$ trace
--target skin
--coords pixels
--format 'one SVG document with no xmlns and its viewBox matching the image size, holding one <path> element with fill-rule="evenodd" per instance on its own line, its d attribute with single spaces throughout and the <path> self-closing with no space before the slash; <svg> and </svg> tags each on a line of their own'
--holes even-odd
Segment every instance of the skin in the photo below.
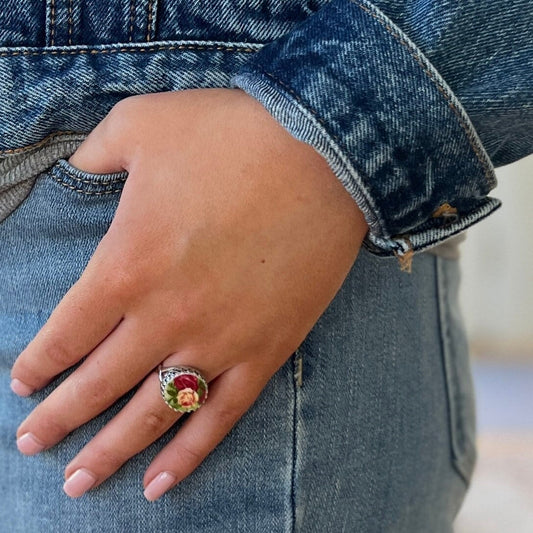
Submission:
<svg viewBox="0 0 533 533">
<path fill-rule="evenodd" d="M 199 89 L 127 98 L 114 107 L 69 160 L 72 165 L 89 172 L 103 173 L 127 170 L 129 174 L 113 221 L 78 282 L 69 290 L 35 338 L 16 359 L 11 376 L 36 391 L 88 354 L 81 366 L 30 413 L 17 430 L 17 439 L 29 432 L 48 449 L 63 439 L 67 434 L 102 412 L 139 382 L 144 382 L 133 398 L 66 466 L 65 479 L 81 468 L 92 472 L 98 485 L 170 428 L 180 415 L 167 407 L 160 395 L 156 366 L 188 365 L 199 369 L 210 383 L 209 398 L 150 464 L 143 479 L 145 487 L 162 472 L 171 472 L 177 484 L 199 465 L 250 407 L 273 374 L 294 352 L 333 298 L 353 264 L 368 228 L 359 209 L 316 150 L 289 135 L 258 102 L 239 89 Z M 85 398 L 85 402 L 72 402 L 72 397 Z"/>
</svg>

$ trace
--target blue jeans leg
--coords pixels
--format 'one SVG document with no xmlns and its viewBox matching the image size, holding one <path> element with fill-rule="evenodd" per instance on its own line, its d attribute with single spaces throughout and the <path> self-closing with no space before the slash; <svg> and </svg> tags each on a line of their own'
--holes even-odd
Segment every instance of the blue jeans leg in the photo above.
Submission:
<svg viewBox="0 0 533 533">
<path fill-rule="evenodd" d="M 38 178 L 26 200 L 0 224 L 0 522 L 2 531 L 93 532 L 282 532 L 321 533 L 325 531 L 374 532 L 448 532 L 466 489 L 474 459 L 473 436 L 474 416 L 466 346 L 457 309 L 458 263 L 426 254 L 416 256 L 412 275 L 401 273 L 395 260 L 375 258 L 363 250 L 339 293 L 298 350 L 269 383 L 255 404 L 205 462 L 186 480 L 157 503 L 149 503 L 142 497 L 142 476 L 151 459 L 180 426 L 133 459 L 112 478 L 78 500 L 70 500 L 61 490 L 64 466 L 92 436 L 127 401 L 127 397 L 51 449 L 31 458 L 20 455 L 15 446 L 15 429 L 32 408 L 50 392 L 57 382 L 28 399 L 15 397 L 9 389 L 9 370 L 18 354 L 34 336 L 68 288 L 75 282 L 111 222 L 125 177 L 82 175 L 60 160 Z"/>
</svg>

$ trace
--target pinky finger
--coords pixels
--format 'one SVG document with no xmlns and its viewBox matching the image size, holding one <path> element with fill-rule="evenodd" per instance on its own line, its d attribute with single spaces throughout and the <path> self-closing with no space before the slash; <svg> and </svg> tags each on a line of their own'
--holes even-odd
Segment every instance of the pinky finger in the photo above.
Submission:
<svg viewBox="0 0 533 533">
<path fill-rule="evenodd" d="M 242 364 L 227 371 L 210 384 L 208 401 L 195 413 L 189 417 L 172 441 L 158 454 L 149 467 L 144 476 L 145 497 L 150 501 L 156 500 L 194 471 L 209 454 L 223 439 L 254 402 L 270 377 L 258 376 L 256 367 L 251 371 L 252 364 Z"/>
</svg>

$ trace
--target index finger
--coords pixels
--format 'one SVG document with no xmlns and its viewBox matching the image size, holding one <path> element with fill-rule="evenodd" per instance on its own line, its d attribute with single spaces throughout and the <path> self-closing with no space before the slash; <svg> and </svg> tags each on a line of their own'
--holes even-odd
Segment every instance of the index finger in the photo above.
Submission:
<svg viewBox="0 0 533 533">
<path fill-rule="evenodd" d="M 109 282 L 105 276 L 100 275 L 100 270 L 92 259 L 85 271 L 77 282 L 70 288 L 36 336 L 21 353 L 14 364 L 11 373 L 11 389 L 18 395 L 27 396 L 46 385 L 52 378 L 76 363 L 92 350 L 112 332 L 123 316 L 123 306 L 115 291 L 111 290 Z"/>
</svg>

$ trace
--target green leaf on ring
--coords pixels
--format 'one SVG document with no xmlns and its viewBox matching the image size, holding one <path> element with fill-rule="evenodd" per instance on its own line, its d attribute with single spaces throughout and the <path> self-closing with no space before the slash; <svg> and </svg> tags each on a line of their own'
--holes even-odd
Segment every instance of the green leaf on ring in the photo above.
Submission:
<svg viewBox="0 0 533 533">
<path fill-rule="evenodd" d="M 169 401 L 173 399 L 177 398 L 178 392 L 173 382 L 170 382 L 166 385 L 164 393 L 165 400 Z"/>
<path fill-rule="evenodd" d="M 200 398 L 203 396 L 206 390 L 206 388 L 205 383 L 201 380 L 199 380 L 198 385 L 197 393 Z"/>
</svg>

